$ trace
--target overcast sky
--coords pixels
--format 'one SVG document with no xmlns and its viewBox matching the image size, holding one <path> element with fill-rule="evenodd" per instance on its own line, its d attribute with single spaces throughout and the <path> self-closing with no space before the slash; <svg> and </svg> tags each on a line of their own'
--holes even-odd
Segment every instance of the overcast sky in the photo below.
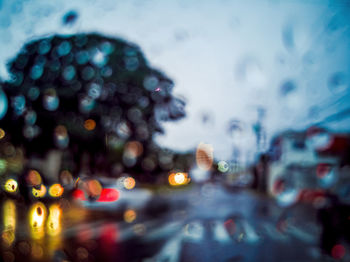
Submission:
<svg viewBox="0 0 350 262">
<path fill-rule="evenodd" d="M 7 78 L 6 61 L 15 55 L 26 41 L 55 33 L 99 32 L 124 38 L 139 45 L 152 66 L 161 70 L 175 81 L 174 93 L 185 98 L 187 102 L 187 118 L 178 122 L 165 123 L 166 135 L 156 137 L 160 144 L 174 149 L 187 150 L 194 148 L 201 142 L 212 144 L 215 158 L 229 160 L 232 154 L 233 140 L 228 131 L 229 121 L 236 119 L 241 121 L 242 134 L 238 142 L 244 153 L 252 155 L 255 149 L 255 138 L 251 127 L 257 119 L 257 108 L 264 107 L 266 111 L 264 124 L 269 138 L 282 130 L 290 128 L 302 129 L 350 106 L 350 29 L 348 1 L 324 0 L 317 1 L 307 0 L 234 1 L 224 0 L 203 1 L 188 0 L 168 1 L 142 0 L 126 1 L 99 0 L 53 1 L 42 0 L 32 1 L 0 0 L 0 78 Z M 338 131 L 350 130 L 350 117 L 326 123 L 328 127 Z M 62 18 L 70 9 L 78 12 L 78 19 L 72 27 L 63 26 Z"/>
</svg>

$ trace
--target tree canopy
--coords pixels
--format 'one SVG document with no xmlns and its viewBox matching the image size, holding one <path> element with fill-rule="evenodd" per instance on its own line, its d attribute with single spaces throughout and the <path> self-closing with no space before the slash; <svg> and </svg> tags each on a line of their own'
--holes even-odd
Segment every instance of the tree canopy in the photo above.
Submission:
<svg viewBox="0 0 350 262">
<path fill-rule="evenodd" d="M 53 149 L 64 151 L 69 162 L 81 162 L 81 158 L 84 154 L 98 162 L 99 157 L 102 167 L 108 162 L 121 159 L 130 167 L 136 165 L 139 156 L 147 157 L 156 146 L 152 143 L 155 132 L 163 132 L 161 121 L 176 120 L 184 116 L 184 102 L 172 95 L 173 81 L 160 71 L 150 67 L 139 47 L 126 41 L 97 34 L 79 34 L 67 36 L 52 36 L 39 39 L 26 44 L 14 59 L 8 64 L 11 80 L 3 83 L 3 89 L 8 101 L 7 113 L 0 120 L 0 124 L 10 137 L 11 143 L 24 148 L 26 155 L 42 155 Z M 110 148 L 117 149 L 113 154 L 108 153 Z"/>
</svg>

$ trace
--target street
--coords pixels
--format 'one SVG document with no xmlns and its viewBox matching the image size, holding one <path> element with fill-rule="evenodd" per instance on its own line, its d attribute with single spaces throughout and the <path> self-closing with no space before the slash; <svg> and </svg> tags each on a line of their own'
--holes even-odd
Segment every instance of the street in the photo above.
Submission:
<svg viewBox="0 0 350 262">
<path fill-rule="evenodd" d="M 333 261 L 321 254 L 319 247 L 320 227 L 313 212 L 308 208 L 296 206 L 284 209 L 280 207 L 271 199 L 248 190 L 227 190 L 222 185 L 209 183 L 201 186 L 192 186 L 186 189 L 172 190 L 156 195 L 141 209 L 108 210 L 88 210 L 62 199 L 58 202 L 62 211 L 60 220 L 50 222 L 58 224 L 51 229 L 42 225 L 45 234 L 39 235 L 40 227 L 34 228 L 28 221 L 26 208 L 17 204 L 14 230 L 15 240 L 4 245 L 3 256 L 5 261 L 22 260 L 26 257 L 31 257 L 31 261 L 102 261 L 181 261 L 323 261 Z M 6 231 L 4 224 L 7 219 L 3 213 L 4 220 L 2 224 L 3 242 Z M 47 208 L 51 210 L 55 203 L 47 203 Z"/>
</svg>

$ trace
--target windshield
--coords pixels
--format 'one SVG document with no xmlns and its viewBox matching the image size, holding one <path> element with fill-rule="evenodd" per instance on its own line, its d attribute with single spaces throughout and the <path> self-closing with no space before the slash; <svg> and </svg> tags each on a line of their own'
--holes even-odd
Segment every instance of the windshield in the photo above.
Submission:
<svg viewBox="0 0 350 262">
<path fill-rule="evenodd" d="M 321 261 L 350 259 L 349 226 L 350 206 L 350 22 L 350 5 L 348 1 L 295 0 L 203 1 L 112 0 L 44 1 L 0 1 L 0 164 L 1 254 L 4 261 L 21 261 L 29 258 L 35 261 Z"/>
</svg>

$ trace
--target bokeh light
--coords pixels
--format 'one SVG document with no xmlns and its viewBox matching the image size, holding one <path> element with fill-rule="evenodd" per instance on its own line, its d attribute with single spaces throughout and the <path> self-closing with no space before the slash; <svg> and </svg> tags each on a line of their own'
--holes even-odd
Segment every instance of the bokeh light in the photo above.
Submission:
<svg viewBox="0 0 350 262">
<path fill-rule="evenodd" d="M 32 192 L 33 196 L 37 198 L 41 198 L 45 196 L 47 192 L 46 186 L 42 184 L 41 184 L 39 188 L 34 187 L 32 188 Z"/>
<path fill-rule="evenodd" d="M 171 173 L 168 177 L 169 184 L 172 186 L 179 186 L 188 184 L 190 181 L 190 177 L 189 179 L 188 173 L 181 172 L 177 172 L 175 173 Z"/>
<path fill-rule="evenodd" d="M 0 139 L 3 139 L 4 138 L 6 133 L 5 132 L 1 127 L 0 130 Z"/>
<path fill-rule="evenodd" d="M 126 177 L 123 182 L 125 188 L 129 190 L 133 189 L 135 187 L 136 183 L 135 179 L 131 177 Z"/>
<path fill-rule="evenodd" d="M 52 197 L 58 197 L 62 196 L 62 195 L 64 192 L 64 188 L 59 184 L 54 184 L 50 186 L 49 191 L 49 195 Z"/>
<path fill-rule="evenodd" d="M 223 160 L 221 160 L 220 162 L 219 160 L 218 166 L 218 170 L 223 173 L 227 172 L 229 170 L 229 166 L 227 162 Z"/>
<path fill-rule="evenodd" d="M 57 236 L 61 231 L 61 221 L 62 211 L 59 205 L 57 204 L 52 204 L 49 208 L 49 215 L 47 221 L 47 233 L 51 236 Z"/>
<path fill-rule="evenodd" d="M 18 184 L 16 180 L 11 178 L 9 179 L 5 182 L 4 187 L 5 191 L 11 193 L 16 193 L 18 189 Z"/>
<path fill-rule="evenodd" d="M 48 89 L 45 91 L 45 95 L 43 97 L 43 106 L 46 110 L 50 111 L 54 111 L 58 109 L 59 105 L 59 99 L 56 93 L 55 89 Z"/>
<path fill-rule="evenodd" d="M 41 176 L 38 171 L 34 170 L 30 170 L 28 173 L 26 178 L 28 185 L 33 186 L 37 186 L 41 184 L 42 183 L 42 179 Z"/>
<path fill-rule="evenodd" d="M 345 255 L 346 251 L 344 246 L 340 244 L 336 244 L 338 245 L 333 246 L 331 253 L 332 253 L 333 258 L 338 259 L 338 260 L 343 258 Z"/>
<path fill-rule="evenodd" d="M 39 239 L 43 238 L 45 234 L 44 225 L 44 224 L 46 220 L 47 212 L 46 208 L 44 204 L 40 202 L 35 202 L 31 207 L 29 213 L 29 223 L 31 230 L 31 235 L 33 239 Z"/>
<path fill-rule="evenodd" d="M 124 219 L 127 223 L 131 223 L 136 219 L 137 215 L 136 211 L 132 209 L 129 209 L 125 211 L 124 214 Z"/>
<path fill-rule="evenodd" d="M 85 194 L 83 190 L 79 189 L 75 189 L 72 193 L 72 196 L 74 200 L 85 201 L 86 201 Z"/>
<path fill-rule="evenodd" d="M 15 239 L 17 218 L 15 201 L 11 200 L 6 200 L 3 204 L 3 226 L 2 239 L 5 245 L 7 246 L 11 246 Z"/>
<path fill-rule="evenodd" d="M 62 125 L 58 125 L 55 129 L 54 131 L 54 135 L 55 145 L 59 148 L 63 149 L 67 147 L 69 143 L 69 138 L 68 133 L 66 127 Z"/>
<path fill-rule="evenodd" d="M 143 153 L 143 147 L 141 143 L 137 141 L 131 141 L 127 143 L 126 143 L 124 151 L 127 156 L 135 158 L 139 156 Z"/>
<path fill-rule="evenodd" d="M 113 188 L 104 188 L 102 191 L 100 196 L 97 201 L 100 202 L 113 202 L 118 200 L 119 198 L 119 191 Z"/>
<path fill-rule="evenodd" d="M 185 181 L 185 175 L 182 173 L 176 173 L 174 177 L 174 182 L 175 180 L 176 184 L 183 184 Z"/>
<path fill-rule="evenodd" d="M 98 180 L 92 179 L 87 181 L 84 188 L 88 196 L 94 198 L 98 198 L 101 194 L 103 188 L 102 187 L 102 186 Z"/>
<path fill-rule="evenodd" d="M 197 148 L 196 155 L 196 162 L 199 168 L 203 170 L 210 170 L 212 166 L 213 162 L 213 147 L 209 144 L 200 143 Z"/>
<path fill-rule="evenodd" d="M 94 130 L 96 126 L 96 122 L 92 119 L 89 119 L 84 122 L 84 126 L 86 130 L 90 131 Z"/>
</svg>

